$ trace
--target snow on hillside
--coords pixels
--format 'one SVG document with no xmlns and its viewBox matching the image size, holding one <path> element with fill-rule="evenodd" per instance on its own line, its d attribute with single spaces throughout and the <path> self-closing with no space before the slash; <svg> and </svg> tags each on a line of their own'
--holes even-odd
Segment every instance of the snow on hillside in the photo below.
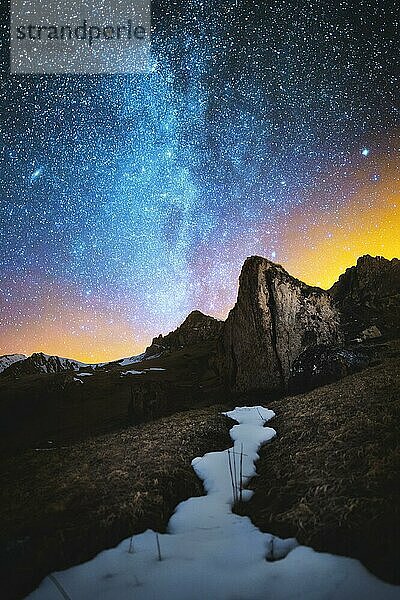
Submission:
<svg viewBox="0 0 400 600">
<path fill-rule="evenodd" d="M 38 365 L 40 365 L 42 372 L 57 372 L 61 369 L 70 370 L 75 370 L 77 371 L 81 368 L 89 366 L 88 364 L 76 360 L 63 357 L 49 355 L 42 353 L 38 353 L 31 356 L 30 358 L 34 357 Z"/>
<path fill-rule="evenodd" d="M 146 358 L 145 353 L 142 353 L 142 354 L 135 356 L 130 357 L 121 359 L 117 361 L 120 366 L 125 366 L 139 362 L 140 362 Z"/>
<path fill-rule="evenodd" d="M 0 373 L 6 369 L 12 364 L 19 361 L 23 360 L 27 358 L 27 356 L 22 354 L 8 354 L 10 355 L 6 355 L 0 356 Z"/>
<path fill-rule="evenodd" d="M 145 372 L 146 371 L 129 370 L 121 373 L 121 377 L 128 375 L 135 375 L 144 374 Z"/>
<path fill-rule="evenodd" d="M 240 517 L 231 511 L 235 498 L 248 499 L 252 492 L 243 488 L 254 474 L 259 447 L 274 437 L 276 433 L 273 429 L 264 427 L 264 423 L 274 416 L 273 412 L 260 406 L 239 408 L 225 414 L 240 423 L 230 429 L 234 447 L 221 452 L 213 452 L 192 461 L 193 469 L 203 481 L 207 496 L 191 498 L 179 504 L 170 520 L 167 533 L 158 534 L 150 530 L 125 540 L 115 548 L 102 552 L 90 561 L 67 570 L 50 575 L 30 597 L 33 600 L 55 600 L 61 596 L 77 599 L 134 600 L 203 600 L 207 598 L 214 600 L 253 600 L 269 598 L 276 600 L 320 600 L 325 597 L 334 600 L 391 600 L 399 597 L 399 587 L 392 586 L 375 578 L 356 560 L 317 552 L 298 544 L 293 538 L 284 540 L 258 530 L 247 517 Z"/>
<path fill-rule="evenodd" d="M 112 361 L 97 363 L 92 365 L 94 368 L 99 367 L 99 368 L 113 365 L 117 366 L 126 366 L 146 360 L 149 358 L 155 358 L 153 357 L 147 357 L 145 353 L 141 353 L 143 354 L 123 358 Z"/>
<path fill-rule="evenodd" d="M 158 367 L 150 367 L 152 368 L 147 368 L 140 371 L 135 370 L 131 370 L 125 371 L 121 373 L 121 378 L 122 376 L 131 375 L 135 375 L 144 374 L 148 372 L 158 372 L 165 371 L 166 369 Z"/>
<path fill-rule="evenodd" d="M 124 358 L 114 361 L 99 363 L 86 363 L 73 359 L 46 354 L 41 352 L 38 352 L 28 356 L 21 354 L 15 354 L 5 355 L 0 357 L 0 373 L 4 371 L 14 363 L 22 361 L 29 361 L 25 364 L 29 365 L 27 372 L 34 371 L 44 373 L 50 373 L 59 372 L 65 370 L 72 370 L 79 371 L 79 369 L 87 367 L 98 368 L 114 365 L 123 366 L 127 366 L 147 359 L 145 353 L 138 355 Z"/>
</svg>

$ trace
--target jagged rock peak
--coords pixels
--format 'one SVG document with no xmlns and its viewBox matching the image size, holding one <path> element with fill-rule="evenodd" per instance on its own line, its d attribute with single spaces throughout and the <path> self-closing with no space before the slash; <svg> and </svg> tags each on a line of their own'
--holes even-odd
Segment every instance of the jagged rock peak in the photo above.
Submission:
<svg viewBox="0 0 400 600">
<path fill-rule="evenodd" d="M 369 254 L 366 254 L 358 257 L 356 265 L 359 267 L 363 265 L 381 266 L 387 264 L 395 264 L 400 262 L 398 258 L 388 259 L 380 255 L 373 256 Z"/>
<path fill-rule="evenodd" d="M 380 256 L 373 257 L 367 254 L 358 258 L 356 265 L 348 268 L 339 278 L 329 291 L 335 298 L 340 299 L 350 293 L 353 296 L 361 297 L 364 294 L 375 296 L 385 293 L 400 293 L 400 260 L 396 258 L 390 260 Z"/>
<path fill-rule="evenodd" d="M 190 346 L 197 343 L 211 340 L 217 338 L 222 328 L 222 322 L 210 316 L 203 314 L 200 310 L 195 310 L 190 313 L 179 327 L 165 336 L 161 335 L 154 338 L 151 345 L 146 349 L 145 356 L 148 357 L 179 349 L 180 348 Z"/>
<path fill-rule="evenodd" d="M 399 330 L 400 324 L 400 260 L 396 258 L 390 260 L 380 256 L 373 257 L 369 255 L 365 255 L 358 258 L 356 265 L 349 268 L 343 273 L 329 291 L 335 299 L 344 316 L 347 331 L 351 335 L 357 335 L 363 330 L 375 325 L 381 331 L 386 333 Z"/>
<path fill-rule="evenodd" d="M 262 390 L 283 390 L 286 386 L 292 366 L 297 357 L 309 347 L 316 344 L 336 344 L 342 342 L 338 313 L 328 292 L 316 287 L 309 286 L 293 277 L 281 266 L 259 256 L 253 256 L 246 259 L 240 275 L 237 302 L 229 314 L 224 326 L 220 347 L 223 367 L 228 375 L 231 388 L 237 391 Z"/>
</svg>

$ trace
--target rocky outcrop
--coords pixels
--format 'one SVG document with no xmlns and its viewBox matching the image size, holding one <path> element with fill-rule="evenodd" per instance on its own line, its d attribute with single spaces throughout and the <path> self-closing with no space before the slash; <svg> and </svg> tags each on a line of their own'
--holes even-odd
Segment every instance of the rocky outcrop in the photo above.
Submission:
<svg viewBox="0 0 400 600">
<path fill-rule="evenodd" d="M 347 269 L 329 291 L 337 303 L 338 307 L 342 313 L 346 331 L 349 337 L 359 337 L 362 332 L 374 326 L 383 334 L 399 333 L 400 329 L 400 260 L 396 258 L 389 260 L 379 256 L 375 257 L 366 255 L 359 258 L 356 265 Z"/>
<path fill-rule="evenodd" d="M 367 367 L 371 364 L 372 360 L 370 356 L 359 348 L 352 348 L 321 346 L 312 346 L 303 352 L 294 362 L 291 371 L 288 384 L 289 392 L 296 393 L 310 390 L 338 380 L 346 376 L 361 370 Z"/>
<path fill-rule="evenodd" d="M 73 360 L 56 356 L 50 356 L 43 353 L 35 353 L 30 356 L 21 360 L 16 361 L 3 371 L 2 375 L 7 376 L 16 377 L 41 373 L 58 373 L 66 371 L 76 371 L 87 365 L 78 361 Z"/>
<path fill-rule="evenodd" d="M 363 341 L 378 338 L 382 336 L 382 334 L 378 327 L 375 325 L 373 325 L 362 331 L 358 337 L 355 341 Z"/>
<path fill-rule="evenodd" d="M 286 388 L 294 361 L 310 346 L 321 345 L 338 345 L 342 340 L 338 313 L 329 294 L 321 289 L 307 285 L 289 275 L 281 266 L 257 256 L 246 259 L 240 276 L 237 303 L 230 312 L 224 327 L 220 342 L 220 364 L 226 375 L 231 389 L 241 392 L 261 390 L 266 391 L 282 391 Z"/>
<path fill-rule="evenodd" d="M 180 349 L 181 348 L 191 346 L 198 343 L 216 339 L 220 333 L 223 323 L 215 318 L 206 315 L 197 310 L 191 312 L 182 324 L 175 330 L 165 336 L 160 335 L 154 338 L 151 345 L 146 350 L 144 357 L 147 358 Z"/>
</svg>

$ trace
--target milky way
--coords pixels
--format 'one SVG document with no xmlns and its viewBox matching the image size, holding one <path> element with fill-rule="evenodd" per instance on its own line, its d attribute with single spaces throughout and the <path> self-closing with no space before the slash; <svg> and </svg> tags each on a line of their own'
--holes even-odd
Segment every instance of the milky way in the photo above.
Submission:
<svg viewBox="0 0 400 600">
<path fill-rule="evenodd" d="M 153 335 L 171 330 L 195 307 L 222 318 L 234 302 L 240 267 L 247 255 L 262 254 L 290 268 L 310 283 L 327 285 L 362 252 L 399 253 L 391 231 L 399 225 L 398 200 L 399 118 L 399 5 L 379 2 L 257 2 L 196 0 L 153 4 L 152 66 L 150 74 L 122 76 L 27 76 L 3 75 L 1 85 L 1 189 L 0 353 L 42 350 L 96 361 L 139 351 Z M 325 278 L 321 252 L 337 252 Z"/>
</svg>

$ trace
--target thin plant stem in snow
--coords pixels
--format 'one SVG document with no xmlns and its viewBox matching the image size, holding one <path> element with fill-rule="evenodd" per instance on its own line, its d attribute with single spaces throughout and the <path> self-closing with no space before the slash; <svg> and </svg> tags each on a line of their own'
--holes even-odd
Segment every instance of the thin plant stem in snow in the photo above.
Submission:
<svg viewBox="0 0 400 600">
<path fill-rule="evenodd" d="M 160 548 L 159 535 L 160 534 L 156 533 L 156 538 L 158 554 L 158 560 L 161 561 L 162 561 L 161 550 Z"/>
<path fill-rule="evenodd" d="M 236 500 L 236 492 L 234 482 L 233 469 L 230 451 L 230 449 L 228 449 L 228 457 L 230 473 L 231 482 L 233 495 L 233 501 L 235 504 Z"/>
<path fill-rule="evenodd" d="M 235 497 L 235 502 L 237 502 L 238 496 L 237 476 L 237 475 L 235 451 L 235 445 L 233 448 L 233 460 L 234 478 Z"/>
<path fill-rule="evenodd" d="M 242 500 L 243 482 L 243 442 L 241 445 L 240 465 L 240 501 L 242 504 Z"/>
<path fill-rule="evenodd" d="M 60 593 L 62 597 L 66 600 L 71 600 L 71 598 L 67 593 L 61 584 L 53 574 L 49 574 L 48 577 L 53 583 Z"/>
</svg>

